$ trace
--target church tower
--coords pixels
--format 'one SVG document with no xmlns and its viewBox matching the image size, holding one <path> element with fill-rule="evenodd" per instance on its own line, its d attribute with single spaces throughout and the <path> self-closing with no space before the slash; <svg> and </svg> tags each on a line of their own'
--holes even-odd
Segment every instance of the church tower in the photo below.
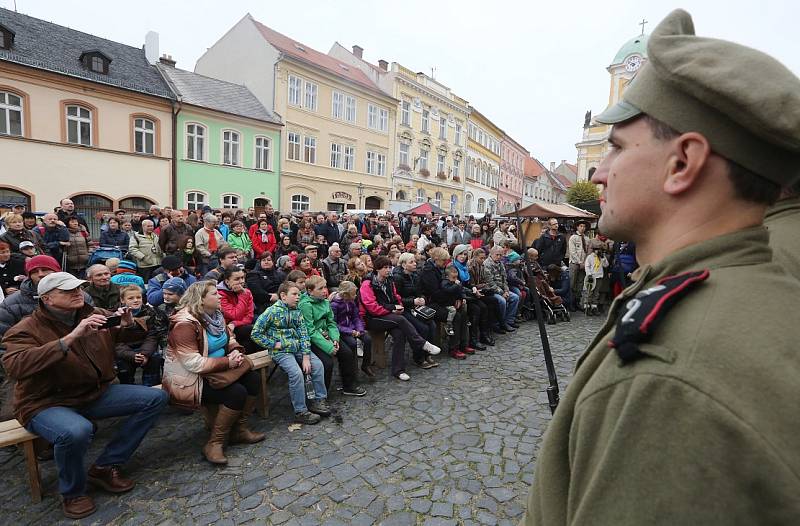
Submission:
<svg viewBox="0 0 800 526">
<path fill-rule="evenodd" d="M 643 29 L 641 34 L 631 39 L 622 46 L 607 69 L 610 75 L 610 85 L 608 107 L 615 105 L 619 100 L 639 69 L 647 60 L 646 47 L 649 35 L 644 34 Z M 578 180 L 588 180 L 605 155 L 608 149 L 607 138 L 611 127 L 593 121 L 591 110 L 586 112 L 581 143 L 576 143 L 577 153 Z M 642 21 L 642 28 L 646 22 Z"/>
</svg>

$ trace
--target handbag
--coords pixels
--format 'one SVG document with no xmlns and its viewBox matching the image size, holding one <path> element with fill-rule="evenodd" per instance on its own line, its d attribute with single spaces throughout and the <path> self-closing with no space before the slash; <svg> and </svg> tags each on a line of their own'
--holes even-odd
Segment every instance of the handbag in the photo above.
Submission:
<svg viewBox="0 0 800 526">
<path fill-rule="evenodd" d="M 428 321 L 432 320 L 436 314 L 436 310 L 428 306 L 416 306 L 413 310 L 413 315 L 423 320 Z"/>
<path fill-rule="evenodd" d="M 200 406 L 200 395 L 201 391 L 200 376 L 185 369 L 179 361 L 168 356 L 164 364 L 162 383 L 162 389 L 168 393 L 170 405 L 186 409 L 195 410 Z"/>
<path fill-rule="evenodd" d="M 249 357 L 244 356 L 244 359 L 239 367 L 222 371 L 205 374 L 201 376 L 208 385 L 214 389 L 222 389 L 232 384 L 253 368 L 253 364 Z"/>
</svg>

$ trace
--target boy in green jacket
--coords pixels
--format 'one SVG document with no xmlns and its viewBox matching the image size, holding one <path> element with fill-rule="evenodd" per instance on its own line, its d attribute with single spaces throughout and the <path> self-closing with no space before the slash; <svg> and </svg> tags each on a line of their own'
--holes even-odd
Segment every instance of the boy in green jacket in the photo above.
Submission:
<svg viewBox="0 0 800 526">
<path fill-rule="evenodd" d="M 299 308 L 303 315 L 311 344 L 311 351 L 322 363 L 324 367 L 325 387 L 330 390 L 333 368 L 333 355 L 338 359 L 343 388 L 343 394 L 350 396 L 365 396 L 366 390 L 356 384 L 357 361 L 354 350 L 350 349 L 344 342 L 340 341 L 340 335 L 328 298 L 328 291 L 325 278 L 318 276 L 311 276 L 305 282 L 306 292 L 300 300 Z"/>
</svg>

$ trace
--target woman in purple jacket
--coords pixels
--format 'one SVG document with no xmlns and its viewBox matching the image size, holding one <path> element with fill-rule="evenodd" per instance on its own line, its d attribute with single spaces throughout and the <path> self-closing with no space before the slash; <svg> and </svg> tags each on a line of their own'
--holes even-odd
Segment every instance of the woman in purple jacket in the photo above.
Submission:
<svg viewBox="0 0 800 526">
<path fill-rule="evenodd" d="M 349 348 L 357 349 L 357 340 L 362 341 L 363 353 L 361 369 L 368 378 L 374 378 L 376 375 L 372 368 L 371 338 L 365 330 L 365 325 L 356 302 L 357 287 L 353 282 L 344 281 L 339 284 L 338 291 L 331 296 L 330 302 L 334 317 L 340 332 L 340 337 Z"/>
</svg>

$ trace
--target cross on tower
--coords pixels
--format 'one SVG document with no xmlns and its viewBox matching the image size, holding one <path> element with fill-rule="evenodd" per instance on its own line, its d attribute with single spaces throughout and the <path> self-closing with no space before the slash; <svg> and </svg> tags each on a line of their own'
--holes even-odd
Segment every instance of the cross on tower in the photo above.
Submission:
<svg viewBox="0 0 800 526">
<path fill-rule="evenodd" d="M 641 22 L 637 25 L 641 25 L 642 26 L 642 30 L 641 34 L 644 35 L 644 27 L 648 22 L 643 18 L 642 22 Z"/>
</svg>

